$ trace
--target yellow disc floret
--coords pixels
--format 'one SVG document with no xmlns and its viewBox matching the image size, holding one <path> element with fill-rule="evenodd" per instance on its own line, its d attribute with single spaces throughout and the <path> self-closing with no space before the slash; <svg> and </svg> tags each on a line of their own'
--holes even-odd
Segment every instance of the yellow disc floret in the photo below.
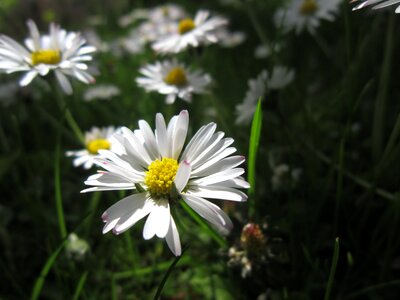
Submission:
<svg viewBox="0 0 400 300">
<path fill-rule="evenodd" d="M 300 12 L 302 15 L 306 15 L 306 16 L 314 14 L 317 9 L 318 9 L 318 4 L 317 6 L 316 0 L 304 0 L 300 6 Z"/>
<path fill-rule="evenodd" d="M 165 76 L 164 81 L 168 84 L 178 86 L 183 86 L 187 84 L 187 78 L 184 70 L 180 67 L 176 67 L 172 69 L 171 69 L 167 75 Z"/>
<path fill-rule="evenodd" d="M 149 166 L 145 176 L 144 182 L 148 190 L 153 198 L 162 198 L 167 197 L 170 192 L 172 188 L 173 184 L 178 168 L 178 164 L 177 160 L 170 158 L 163 158 L 160 160 L 156 160 L 152 162 Z"/>
<path fill-rule="evenodd" d="M 61 56 L 59 51 L 53 50 L 39 50 L 31 53 L 31 59 L 32 65 L 45 64 L 55 65 L 61 62 Z"/>
<path fill-rule="evenodd" d="M 111 146 L 110 142 L 108 140 L 104 139 L 95 139 L 97 140 L 93 140 L 88 143 L 87 143 L 86 147 L 89 153 L 94 155 L 99 153 L 97 152 L 102 149 L 109 150 Z"/>
<path fill-rule="evenodd" d="M 193 20 L 189 18 L 187 18 L 180 21 L 178 26 L 178 30 L 181 35 L 185 33 L 193 30 L 196 26 Z"/>
</svg>

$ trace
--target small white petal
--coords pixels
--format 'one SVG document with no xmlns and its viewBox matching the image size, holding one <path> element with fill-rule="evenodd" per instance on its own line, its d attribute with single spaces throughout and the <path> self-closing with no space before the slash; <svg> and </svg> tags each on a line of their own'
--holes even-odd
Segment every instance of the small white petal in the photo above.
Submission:
<svg viewBox="0 0 400 300">
<path fill-rule="evenodd" d="M 176 175 L 174 181 L 175 186 L 178 192 L 181 192 L 185 187 L 190 177 L 191 172 L 191 168 L 190 163 L 186 162 L 188 161 L 184 161 L 180 163 L 180 164 Z"/>
<path fill-rule="evenodd" d="M 167 234 L 165 238 L 168 246 L 175 256 L 180 256 L 182 252 L 181 250 L 181 246 L 179 234 L 175 223 L 171 215 L 170 220 L 170 225 Z"/>
<path fill-rule="evenodd" d="M 146 240 L 151 239 L 155 234 L 157 237 L 164 238 L 168 232 L 170 219 L 170 211 L 169 204 L 167 200 L 157 200 L 157 202 L 153 203 L 153 207 L 151 212 L 146 221 L 143 231 L 143 238 Z"/>
</svg>

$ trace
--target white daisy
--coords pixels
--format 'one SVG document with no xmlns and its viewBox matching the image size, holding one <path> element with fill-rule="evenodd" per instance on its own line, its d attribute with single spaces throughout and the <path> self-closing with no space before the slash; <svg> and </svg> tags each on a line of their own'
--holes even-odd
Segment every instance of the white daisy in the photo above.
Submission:
<svg viewBox="0 0 400 300">
<path fill-rule="evenodd" d="M 400 0 L 365 0 L 367 1 L 361 0 L 362 2 L 353 8 L 353 10 L 355 10 L 360 9 L 364 7 L 376 4 L 376 5 L 371 8 L 373 9 L 378 9 L 393 5 L 400 3 Z M 395 13 L 400 13 L 400 5 L 396 7 Z M 354 0 L 350 2 L 355 2 L 360 0 Z"/>
<path fill-rule="evenodd" d="M 89 88 L 84 92 L 83 99 L 88 102 L 95 100 L 108 100 L 112 98 L 113 97 L 120 95 L 121 91 L 120 90 L 117 86 L 109 84 L 99 84 Z"/>
<path fill-rule="evenodd" d="M 85 132 L 85 149 L 73 151 L 67 151 L 65 155 L 75 157 L 72 164 L 76 167 L 82 166 L 86 169 L 89 169 L 93 166 L 94 160 L 98 155 L 99 150 L 106 150 L 111 149 L 116 152 L 118 148 L 112 136 L 117 130 L 112 126 L 100 128 L 94 127 L 89 131 Z"/>
<path fill-rule="evenodd" d="M 182 51 L 189 47 L 198 47 L 198 46 L 217 42 L 218 38 L 216 32 L 228 23 L 226 19 L 221 17 L 216 16 L 210 17 L 210 12 L 203 10 L 199 10 L 194 19 L 186 18 L 180 21 L 177 25 L 175 32 L 167 36 L 161 38 L 152 45 L 152 47 L 156 52 L 163 53 L 177 53 Z"/>
<path fill-rule="evenodd" d="M 52 23 L 49 30 L 49 34 L 41 36 L 36 25 L 32 20 L 28 20 L 27 24 L 30 32 L 30 37 L 24 40 L 26 48 L 8 36 L 0 35 L 0 70 L 6 73 L 21 72 L 27 72 L 19 82 L 20 86 L 27 86 L 37 75 L 46 76 L 52 69 L 60 85 L 67 95 L 72 93 L 72 88 L 70 83 L 66 76 L 71 76 L 87 84 L 94 82 L 94 78 L 86 71 L 88 67 L 85 62 L 92 60 L 91 54 L 97 49 L 92 46 L 85 46 L 86 40 L 78 33 L 65 31 L 58 26 Z"/>
<path fill-rule="evenodd" d="M 266 70 L 262 71 L 257 78 L 248 80 L 249 89 L 246 93 L 246 95 L 242 103 L 238 104 L 236 107 L 236 111 L 237 115 L 236 124 L 246 124 L 250 122 L 256 109 L 258 99 L 265 96 L 269 90 L 275 90 L 282 89 L 292 81 L 294 77 L 294 71 L 282 66 L 277 66 L 273 68 L 271 75 L 270 76 Z"/>
<path fill-rule="evenodd" d="M 285 31 L 295 30 L 297 34 L 307 29 L 311 34 L 315 33 L 316 28 L 320 25 L 321 20 L 333 21 L 339 8 L 340 0 L 292 0 L 291 4 L 289 7 L 278 10 L 274 16 L 274 20 L 277 27 L 281 27 L 282 25 Z"/>
<path fill-rule="evenodd" d="M 176 255 L 181 255 L 181 245 L 178 231 L 170 211 L 170 206 L 182 198 L 191 208 L 217 228 L 220 232 L 228 233 L 232 226 L 231 220 L 218 206 L 204 199 L 205 198 L 239 201 L 245 201 L 248 197 L 237 188 L 248 188 L 249 184 L 240 177 L 245 171 L 241 168 L 236 167 L 245 161 L 244 156 L 229 156 L 237 150 L 230 146 L 234 140 L 230 138 L 224 138 L 224 132 L 216 132 L 216 123 L 211 123 L 201 127 L 184 149 L 184 145 L 188 129 L 189 116 L 187 111 L 183 111 L 178 115 L 174 116 L 167 126 L 162 114 L 158 113 L 156 117 L 156 128 L 154 132 L 145 120 L 139 121 L 139 128 L 133 132 L 127 128 L 123 128 L 114 137 L 124 149 L 124 153 L 119 154 L 114 151 L 99 150 L 101 158 L 95 159 L 95 163 L 106 170 L 89 177 L 85 184 L 93 187 L 81 192 L 112 190 L 135 190 L 133 194 L 121 200 L 105 211 L 102 217 L 105 224 L 103 234 L 111 230 L 116 234 L 120 234 L 148 215 L 143 231 L 143 236 L 146 240 L 150 239 L 155 235 L 160 238 L 165 238 L 170 249 Z"/>
<path fill-rule="evenodd" d="M 142 87 L 147 91 L 156 91 L 162 94 L 166 95 L 166 103 L 171 104 L 175 102 L 176 96 L 188 102 L 191 102 L 192 96 L 193 93 L 198 94 L 207 93 L 207 88 L 211 82 L 211 77 L 207 74 L 203 74 L 201 70 L 191 71 L 182 63 L 176 62 L 178 61 L 174 59 L 147 65 L 139 70 L 141 74 L 146 77 L 140 77 L 136 79 L 137 84 Z"/>
</svg>

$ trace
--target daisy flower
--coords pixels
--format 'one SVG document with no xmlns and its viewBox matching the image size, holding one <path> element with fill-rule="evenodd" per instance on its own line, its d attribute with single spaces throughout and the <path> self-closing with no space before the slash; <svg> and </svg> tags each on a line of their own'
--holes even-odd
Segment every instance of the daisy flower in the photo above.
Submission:
<svg viewBox="0 0 400 300">
<path fill-rule="evenodd" d="M 0 35 L 0 71 L 7 73 L 20 72 L 26 72 L 19 82 L 20 86 L 26 86 L 38 75 L 44 76 L 53 71 L 60 85 L 66 94 L 72 94 L 72 88 L 67 76 L 73 77 L 87 84 L 94 82 L 94 78 L 87 71 L 88 67 L 85 62 L 92 60 L 91 54 L 97 49 L 92 46 L 85 45 L 86 41 L 79 33 L 65 31 L 58 26 L 52 23 L 50 27 L 48 35 L 40 35 L 37 26 L 32 20 L 28 20 L 27 24 L 31 35 L 25 41 L 25 47 L 6 35 Z"/>
<path fill-rule="evenodd" d="M 109 100 L 113 97 L 120 95 L 121 91 L 120 90 L 117 86 L 110 84 L 99 84 L 89 88 L 84 92 L 83 99 L 88 102 L 95 100 Z"/>
<path fill-rule="evenodd" d="M 302 31 L 307 30 L 312 34 L 314 34 L 316 29 L 320 24 L 321 20 L 333 21 L 335 17 L 335 13 L 338 12 L 340 0 L 293 0 L 290 6 L 286 8 L 278 10 L 274 16 L 274 20 L 277 27 L 283 26 L 284 31 L 295 30 L 297 34 L 301 33 Z"/>
<path fill-rule="evenodd" d="M 147 91 L 156 91 L 162 94 L 166 95 L 166 103 L 170 104 L 174 103 L 176 98 L 178 97 L 188 102 L 191 102 L 192 96 L 193 93 L 198 94 L 207 93 L 207 88 L 211 82 L 211 77 L 207 74 L 203 74 L 201 70 L 191 71 L 183 64 L 174 59 L 170 61 L 169 60 L 148 65 L 140 69 L 139 72 L 145 77 L 138 77 L 136 80 L 137 84 L 142 87 Z"/>
<path fill-rule="evenodd" d="M 255 79 L 250 79 L 248 82 L 249 88 L 244 99 L 242 103 L 238 104 L 236 107 L 236 111 L 237 115 L 236 124 L 246 124 L 250 122 L 256 109 L 258 99 L 266 95 L 268 91 L 282 89 L 292 81 L 294 77 L 294 71 L 282 66 L 277 66 L 273 68 L 271 75 L 264 69 Z"/>
<path fill-rule="evenodd" d="M 224 26 L 227 25 L 227 20 L 224 18 L 216 16 L 210 17 L 210 12 L 203 10 L 199 10 L 194 19 L 188 18 L 182 19 L 177 25 L 175 32 L 164 37 L 152 44 L 152 48 L 157 52 L 162 53 L 178 53 L 186 49 L 190 46 L 195 47 L 206 44 L 214 43 L 218 42 L 218 38 L 216 32 Z"/>
<path fill-rule="evenodd" d="M 244 156 L 229 156 L 237 150 L 230 146 L 234 140 L 230 138 L 224 138 L 224 132 L 216 132 L 216 124 L 212 123 L 202 126 L 184 148 L 185 141 L 188 129 L 189 116 L 187 111 L 181 111 L 179 115 L 174 116 L 167 125 L 162 114 L 157 113 L 154 133 L 149 124 L 143 120 L 139 121 L 139 128 L 133 132 L 127 128 L 123 127 L 120 132 L 114 135 L 115 139 L 124 150 L 120 154 L 112 150 L 99 150 L 100 158 L 95 158 L 95 163 L 106 170 L 89 177 L 84 183 L 92 187 L 81 192 L 113 190 L 131 190 L 135 192 L 116 203 L 105 211 L 102 217 L 105 223 L 103 233 L 111 231 L 116 234 L 120 234 L 128 229 L 141 219 L 147 217 L 143 231 L 143 239 L 148 240 L 155 236 L 166 239 L 167 244 L 172 252 L 178 257 L 181 253 L 181 247 L 179 235 L 175 222 L 170 212 L 170 206 L 182 199 L 196 212 L 208 221 L 222 233 L 228 233 L 232 227 L 232 223 L 228 216 L 216 205 L 204 198 L 238 201 L 245 201 L 248 197 L 238 188 L 248 188 L 249 184 L 240 176 L 245 172 L 243 168 L 236 168 L 245 161 Z"/>
<path fill-rule="evenodd" d="M 369 0 L 365 1 L 361 0 L 362 2 L 353 8 L 353 10 L 361 9 L 362 8 L 371 5 L 375 5 L 371 8 L 374 9 L 378 9 L 393 5 L 400 3 L 400 0 Z M 396 7 L 395 13 L 400 13 L 400 5 Z M 350 2 L 355 2 L 359 0 L 354 0 Z"/>
<path fill-rule="evenodd" d="M 116 151 L 117 147 L 112 137 L 117 130 L 112 126 L 102 128 L 94 127 L 89 131 L 85 133 L 85 149 L 78 150 L 74 151 L 67 151 L 65 155 L 75 157 L 72 164 L 76 167 L 83 166 L 84 169 L 89 169 L 93 166 L 94 160 L 98 155 L 99 150 L 105 150 L 112 149 Z"/>
</svg>

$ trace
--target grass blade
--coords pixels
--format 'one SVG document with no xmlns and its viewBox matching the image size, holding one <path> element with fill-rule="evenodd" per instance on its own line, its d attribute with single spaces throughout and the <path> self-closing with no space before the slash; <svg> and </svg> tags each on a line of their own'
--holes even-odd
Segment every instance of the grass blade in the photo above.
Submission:
<svg viewBox="0 0 400 300">
<path fill-rule="evenodd" d="M 79 281 L 73 297 L 73 300 L 78 300 L 80 295 L 82 291 L 88 275 L 88 271 L 85 271 L 80 278 L 80 280 Z"/>
<path fill-rule="evenodd" d="M 254 194 L 256 183 L 255 184 L 256 178 L 256 160 L 257 152 L 259 145 L 262 123 L 262 116 L 261 97 L 260 97 L 253 117 L 251 129 L 250 140 L 249 144 L 248 165 L 248 182 L 250 183 L 249 196 L 253 196 Z M 253 198 L 253 201 L 249 201 L 249 216 L 250 218 L 254 217 L 255 209 L 256 211 L 255 205 L 256 203 Z"/>
<path fill-rule="evenodd" d="M 65 245 L 67 240 L 64 240 L 60 246 L 53 252 L 47 260 L 39 276 L 36 280 L 32 292 L 30 300 L 35 300 L 39 298 L 42 289 L 47 275 L 51 269 L 56 260 L 56 259 Z"/>
<path fill-rule="evenodd" d="M 333 284 L 336 270 L 337 265 L 339 257 L 339 239 L 338 236 L 335 240 L 333 257 L 332 262 L 331 268 L 329 276 L 326 290 L 324 298 L 324 300 L 329 300 Z"/>
</svg>

